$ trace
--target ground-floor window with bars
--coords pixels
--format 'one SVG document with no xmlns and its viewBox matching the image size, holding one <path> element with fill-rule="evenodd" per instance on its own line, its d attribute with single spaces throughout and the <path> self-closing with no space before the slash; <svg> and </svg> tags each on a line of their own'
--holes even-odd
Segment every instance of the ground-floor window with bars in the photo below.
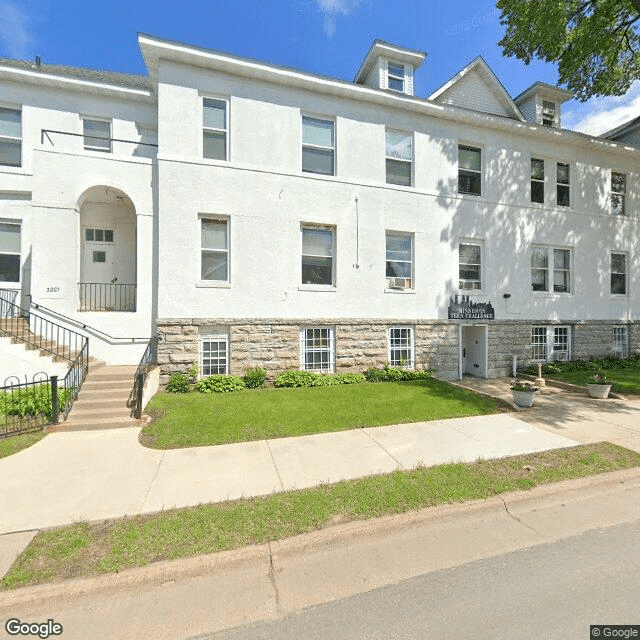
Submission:
<svg viewBox="0 0 640 640">
<path fill-rule="evenodd" d="M 388 362 L 393 366 L 400 366 L 410 368 L 414 368 L 414 352 L 413 327 L 390 327 L 388 330 Z"/>
<path fill-rule="evenodd" d="M 228 374 L 229 362 L 228 335 L 216 335 L 214 336 L 201 336 L 200 361 L 200 372 L 201 376 L 208 376 L 216 374 Z"/>
<path fill-rule="evenodd" d="M 570 327 L 564 326 L 556 326 L 550 327 L 542 326 L 532 327 L 531 339 L 532 357 L 533 362 L 546 361 L 565 361 L 570 359 L 571 337 Z"/>
<path fill-rule="evenodd" d="M 301 361 L 302 369 L 322 373 L 333 372 L 335 367 L 335 356 L 334 333 L 333 328 L 322 327 L 302 328 L 301 335 Z"/>
<path fill-rule="evenodd" d="M 628 331 L 626 326 L 613 327 L 613 334 L 612 355 L 619 357 L 628 357 L 629 352 L 628 343 Z"/>
</svg>

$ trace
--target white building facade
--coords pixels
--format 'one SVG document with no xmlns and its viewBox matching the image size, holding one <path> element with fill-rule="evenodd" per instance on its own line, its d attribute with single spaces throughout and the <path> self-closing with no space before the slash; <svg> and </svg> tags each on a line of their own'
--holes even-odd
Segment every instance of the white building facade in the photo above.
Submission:
<svg viewBox="0 0 640 640">
<path fill-rule="evenodd" d="M 352 83 L 331 79 L 140 34 L 139 41 L 149 76 L 138 77 L 7 61 L 0 62 L 0 286 L 96 329 L 91 345 L 94 354 L 114 362 L 137 362 L 145 335 L 160 334 L 159 361 L 165 375 L 198 364 L 201 375 L 244 372 L 250 366 L 264 366 L 271 375 L 292 367 L 324 372 L 358 370 L 385 362 L 419 368 L 436 368 L 443 377 L 456 378 L 465 373 L 487 377 L 510 374 L 514 355 L 520 367 L 531 362 L 631 354 L 640 350 L 637 302 L 640 206 L 638 148 L 617 129 L 615 142 L 561 129 L 561 105 L 571 94 L 538 82 L 513 100 L 480 57 L 428 98 L 414 96 L 413 75 L 426 54 L 376 40 Z"/>
</svg>

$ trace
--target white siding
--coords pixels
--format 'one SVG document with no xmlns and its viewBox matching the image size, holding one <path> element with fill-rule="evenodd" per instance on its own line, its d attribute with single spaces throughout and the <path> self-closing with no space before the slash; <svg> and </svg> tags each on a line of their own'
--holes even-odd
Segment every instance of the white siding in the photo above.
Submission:
<svg viewBox="0 0 640 640">
<path fill-rule="evenodd" d="M 536 98 L 537 97 L 533 96 L 517 105 L 526 120 L 532 123 L 539 123 L 539 116 L 537 108 Z"/>
</svg>

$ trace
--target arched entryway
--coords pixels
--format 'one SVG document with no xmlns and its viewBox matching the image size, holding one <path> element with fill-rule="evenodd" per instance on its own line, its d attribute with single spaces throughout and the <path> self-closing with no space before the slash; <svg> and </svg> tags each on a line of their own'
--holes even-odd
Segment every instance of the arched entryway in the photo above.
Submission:
<svg viewBox="0 0 640 640">
<path fill-rule="evenodd" d="M 107 311 L 132 312 L 136 310 L 136 218 L 134 205 L 129 197 L 118 189 L 107 186 L 94 186 L 83 193 L 78 203 L 80 218 L 80 244 L 79 311 Z"/>
</svg>

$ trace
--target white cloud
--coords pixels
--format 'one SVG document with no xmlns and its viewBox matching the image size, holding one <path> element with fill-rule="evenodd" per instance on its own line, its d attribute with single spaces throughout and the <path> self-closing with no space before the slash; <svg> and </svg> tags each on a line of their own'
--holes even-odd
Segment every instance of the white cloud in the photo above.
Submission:
<svg viewBox="0 0 640 640">
<path fill-rule="evenodd" d="M 16 3 L 9 0 L 0 0 L 0 48 L 5 51 L 7 56 L 17 58 L 23 58 L 31 57 L 34 38 L 30 30 L 30 18 L 24 10 L 19 7 Z"/>
<path fill-rule="evenodd" d="M 346 16 L 353 12 L 364 0 L 315 0 L 319 9 L 324 15 L 324 28 L 326 35 L 330 38 L 334 35 L 336 28 L 336 20 L 338 16 Z"/>
<path fill-rule="evenodd" d="M 628 121 L 640 116 L 640 82 L 635 82 L 624 96 L 614 97 L 601 97 L 593 99 L 583 104 L 577 103 L 575 107 L 565 112 L 562 118 L 562 127 L 593 135 L 598 135 L 615 128 Z"/>
</svg>

